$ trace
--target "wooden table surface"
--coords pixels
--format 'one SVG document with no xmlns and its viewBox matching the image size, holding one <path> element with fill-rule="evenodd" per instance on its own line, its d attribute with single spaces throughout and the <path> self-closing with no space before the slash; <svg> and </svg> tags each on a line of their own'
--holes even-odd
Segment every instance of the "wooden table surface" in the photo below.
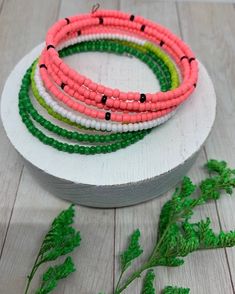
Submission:
<svg viewBox="0 0 235 294">
<path fill-rule="evenodd" d="M 220 3 L 208 2 L 184 2 L 144 0 L 104 0 L 100 2 L 102 8 L 120 9 L 135 14 L 139 14 L 163 24 L 182 37 L 193 49 L 198 57 L 208 69 L 214 83 L 217 95 L 217 118 L 212 132 L 196 163 L 190 171 L 190 175 L 197 183 L 205 175 L 201 167 L 208 158 L 225 159 L 231 166 L 235 167 L 235 33 L 235 4 L 224 1 Z M 58 199 L 46 192 L 32 177 L 7 139 L 1 124 L 0 132 L 0 294 L 23 293 L 26 275 L 31 267 L 41 240 L 51 221 L 60 211 L 68 206 L 66 202 Z M 96 294 L 100 292 L 111 293 L 118 275 L 119 269 L 117 259 L 119 253 L 126 245 L 127 236 L 136 228 L 140 228 L 142 235 L 141 242 L 145 250 L 142 259 L 147 256 L 154 241 L 160 208 L 173 191 L 168 194 L 144 204 L 121 209 L 92 209 L 84 207 L 77 207 L 76 226 L 80 229 L 82 236 L 82 245 L 74 255 L 78 271 L 65 281 L 60 283 L 60 288 L 53 293 Z M 20 58 L 35 46 L 44 40 L 45 34 L 50 25 L 59 18 L 78 13 L 90 11 L 94 1 L 58 0 L 0 0 L 0 93 L 8 75 Z M 157 270 L 156 289 L 160 290 L 166 285 L 171 284 L 189 287 L 192 294 L 234 294 L 235 272 L 235 249 L 220 250 L 195 253 L 186 258 L 186 264 L 178 268 L 161 268 Z M 233 230 L 235 222 L 235 197 L 225 197 L 220 200 L 206 205 L 198 210 L 198 217 L 210 216 L 216 230 Z M 124 293 L 139 294 L 141 284 L 138 280 Z"/>
</svg>

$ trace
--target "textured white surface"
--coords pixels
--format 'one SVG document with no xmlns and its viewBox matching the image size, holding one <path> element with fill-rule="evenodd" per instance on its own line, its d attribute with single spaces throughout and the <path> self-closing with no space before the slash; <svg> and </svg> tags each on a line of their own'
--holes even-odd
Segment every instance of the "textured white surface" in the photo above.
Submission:
<svg viewBox="0 0 235 294">
<path fill-rule="evenodd" d="M 77 183 L 99 185 L 114 185 L 142 181 L 166 173 L 182 164 L 190 157 L 197 152 L 207 137 L 212 127 L 215 116 L 216 102 L 214 89 L 211 81 L 204 67 L 200 63 L 199 81 L 195 92 L 170 121 L 155 130 L 141 141 L 125 149 L 110 154 L 89 156 L 63 153 L 43 144 L 35 138 L 27 131 L 18 114 L 17 97 L 22 76 L 25 71 L 38 55 L 42 48 L 42 44 L 33 50 L 20 61 L 10 75 L 7 81 L 2 95 L 1 108 L 1 116 L 8 138 L 21 155 L 36 167 L 56 177 Z M 85 53 L 87 58 L 81 55 L 66 58 L 68 63 L 73 63 L 74 67 L 91 78 L 106 85 L 118 87 L 125 90 L 132 90 L 157 91 L 159 86 L 150 70 L 136 59 L 107 54 Z"/>
</svg>

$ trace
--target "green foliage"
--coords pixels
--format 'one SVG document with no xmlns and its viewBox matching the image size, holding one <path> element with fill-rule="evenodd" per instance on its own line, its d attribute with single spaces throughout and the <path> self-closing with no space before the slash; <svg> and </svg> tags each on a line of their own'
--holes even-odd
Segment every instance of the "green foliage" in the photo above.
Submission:
<svg viewBox="0 0 235 294">
<path fill-rule="evenodd" d="M 215 200 L 219 199 L 222 191 L 225 191 L 226 193 L 231 195 L 235 186 L 235 170 L 227 167 L 227 163 L 223 161 L 219 161 L 212 159 L 213 160 L 209 160 L 205 166 L 208 170 L 214 176 L 210 178 L 208 178 L 201 182 L 200 186 L 201 192 L 201 196 L 205 202 L 206 201 L 213 199 Z"/>
<path fill-rule="evenodd" d="M 153 270 L 148 270 L 144 279 L 143 286 L 141 294 L 155 294 L 156 292 L 155 293 L 154 283 L 155 275 Z"/>
<path fill-rule="evenodd" d="M 159 220 L 157 240 L 150 256 L 145 262 L 126 279 L 122 286 L 120 286 L 120 279 L 115 291 L 118 294 L 125 290 L 130 283 L 140 276 L 143 271 L 150 268 L 158 266 L 169 266 L 174 267 L 182 265 L 184 261 L 183 257 L 197 250 L 230 247 L 235 246 L 235 232 L 231 231 L 226 233 L 222 231 L 216 234 L 211 227 L 211 222 L 209 218 L 200 221 L 196 223 L 191 223 L 190 220 L 196 206 L 201 205 L 211 200 L 216 200 L 220 198 L 223 192 L 232 194 L 235 183 L 235 170 L 231 169 L 227 166 L 226 162 L 223 161 L 209 160 L 205 166 L 211 174 L 211 177 L 204 180 L 199 184 L 199 191 L 198 196 L 194 194 L 196 187 L 188 177 L 184 177 L 182 181 L 181 187 L 176 189 L 171 199 L 164 204 L 161 211 Z M 138 256 L 136 249 L 132 253 L 132 248 L 138 248 L 138 239 L 141 233 L 137 230 L 137 235 L 134 239 L 136 243 L 128 248 L 125 257 L 122 261 L 122 268 L 130 265 L 130 261 Z M 165 294 L 189 293 L 189 289 L 185 289 L 173 287 L 166 287 L 163 292 Z"/>
<path fill-rule="evenodd" d="M 144 263 L 137 269 L 131 272 L 123 283 L 122 278 L 125 271 L 131 266 L 132 262 L 142 254 L 143 250 L 139 244 L 140 234 L 139 229 L 135 230 L 131 236 L 126 250 L 120 255 L 121 271 L 114 293 L 119 294 L 123 292 L 135 279 L 139 278 L 144 271 L 148 269 L 143 283 L 142 294 L 155 294 L 154 283 L 155 276 L 152 267 L 163 266 L 175 267 L 184 264 L 184 257 L 197 250 L 230 247 L 235 246 L 235 231 L 217 233 L 212 230 L 210 218 L 194 223 L 190 222 L 196 206 L 201 205 L 211 200 L 216 200 L 220 198 L 223 191 L 231 195 L 235 186 L 235 170 L 228 167 L 226 162 L 213 160 L 209 160 L 205 166 L 212 176 L 204 180 L 199 184 L 199 191 L 198 196 L 194 194 L 196 187 L 192 182 L 189 177 L 184 177 L 181 184 L 181 187 L 176 189 L 171 199 L 163 205 L 160 215 L 158 229 L 158 233 L 155 244 L 150 255 Z M 61 212 L 53 221 L 50 228 L 43 241 L 32 270 L 28 278 L 28 282 L 25 293 L 27 294 L 30 283 L 40 265 L 49 261 L 55 260 L 59 257 L 67 254 L 71 252 L 80 245 L 81 240 L 80 233 L 75 230 L 72 226 L 75 212 L 72 204 L 68 209 Z M 76 270 L 71 257 L 67 257 L 64 263 L 50 267 L 43 275 L 40 287 L 35 294 L 45 294 L 51 292 L 57 285 L 59 280 L 65 278 Z M 168 286 L 161 292 L 164 294 L 188 294 L 190 289 Z"/>
<path fill-rule="evenodd" d="M 186 288 L 182 288 L 178 287 L 167 286 L 167 288 L 166 286 L 162 292 L 162 294 L 188 294 L 190 293 L 190 289 Z"/>
<path fill-rule="evenodd" d="M 29 289 L 30 284 L 37 270 L 41 265 L 50 261 L 54 261 L 59 257 L 67 254 L 73 251 L 77 247 L 79 246 L 81 241 L 80 232 L 76 231 L 72 226 L 74 219 L 75 213 L 73 204 L 68 209 L 64 210 L 55 218 L 50 227 L 48 232 L 45 236 L 43 241 L 31 272 L 28 278 L 28 282 L 26 287 L 25 294 L 27 294 Z M 71 257 L 68 257 L 63 264 L 54 266 L 49 268 L 43 275 L 41 288 L 36 292 L 42 294 L 44 293 L 48 293 L 53 290 L 56 286 L 58 280 L 64 278 L 75 270 Z"/>
<path fill-rule="evenodd" d="M 74 207 L 72 204 L 68 209 L 61 212 L 54 220 L 50 228 L 43 241 L 39 254 L 42 257 L 39 262 L 42 263 L 49 261 L 55 260 L 60 256 L 65 255 L 69 253 L 74 250 L 74 248 L 79 246 L 81 240 L 80 233 L 75 230 L 71 225 L 73 223 L 74 213 Z"/>
<path fill-rule="evenodd" d="M 158 231 L 158 239 L 162 236 L 166 228 L 177 218 L 179 218 L 180 212 L 182 218 L 188 218 L 192 215 L 192 211 L 191 207 L 195 201 L 194 199 L 190 199 L 189 196 L 195 191 L 196 187 L 188 177 L 184 177 L 182 181 L 181 188 L 182 189 L 176 188 L 175 192 L 172 197 L 172 199 L 166 202 L 163 207 L 161 211 L 159 222 Z M 182 213 L 184 210 L 184 214 Z"/>
<path fill-rule="evenodd" d="M 138 229 L 134 231 L 130 237 L 129 243 L 127 249 L 122 253 L 120 257 L 121 261 L 121 271 L 123 272 L 130 266 L 132 261 L 141 255 L 143 252 L 139 243 L 140 233 L 139 229 Z"/>
<path fill-rule="evenodd" d="M 51 267 L 43 274 L 42 281 L 40 288 L 36 291 L 36 294 L 46 294 L 51 292 L 57 285 L 59 280 L 62 279 L 66 278 L 69 274 L 73 273 L 75 270 L 74 264 L 71 258 L 72 257 L 67 257 L 66 260 L 62 264 Z"/>
</svg>

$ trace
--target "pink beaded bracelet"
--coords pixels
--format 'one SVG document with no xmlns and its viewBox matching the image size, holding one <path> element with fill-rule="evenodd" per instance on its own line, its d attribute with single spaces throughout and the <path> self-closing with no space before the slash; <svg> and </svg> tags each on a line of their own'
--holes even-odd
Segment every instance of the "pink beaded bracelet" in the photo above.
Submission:
<svg viewBox="0 0 235 294">
<path fill-rule="evenodd" d="M 43 81 L 47 89 L 59 100 L 74 110 L 94 118 L 110 120 L 118 122 L 133 123 L 152 120 L 167 114 L 189 97 L 196 85 L 198 73 L 198 66 L 194 56 L 190 49 L 178 38 L 166 29 L 161 26 L 139 17 L 116 11 L 96 11 L 95 13 L 67 18 L 59 21 L 49 30 L 46 40 L 47 47 L 43 51 L 40 57 L 40 73 Z M 180 68 L 183 80 L 181 85 L 175 90 L 150 94 L 151 93 L 122 92 L 117 89 L 112 89 L 95 83 L 71 69 L 59 58 L 56 47 L 65 41 L 71 39 L 76 35 L 93 33 L 102 34 L 102 32 L 117 32 L 131 34 L 148 40 L 155 44 L 157 43 L 173 58 Z M 112 111 L 101 111 L 96 108 L 104 108 Z M 105 100 L 105 107 L 102 102 L 103 96 L 107 97 Z M 97 107 L 95 108 L 89 108 L 85 105 L 91 105 Z M 71 98 L 72 97 L 82 101 L 82 103 L 76 101 Z"/>
</svg>

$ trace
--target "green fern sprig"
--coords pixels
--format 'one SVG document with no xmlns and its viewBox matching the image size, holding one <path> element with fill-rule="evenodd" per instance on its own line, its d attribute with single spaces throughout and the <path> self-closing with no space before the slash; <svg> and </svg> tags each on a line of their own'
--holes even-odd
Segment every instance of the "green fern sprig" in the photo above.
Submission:
<svg viewBox="0 0 235 294">
<path fill-rule="evenodd" d="M 155 274 L 153 270 L 151 269 L 152 270 L 148 270 L 144 279 L 143 286 L 141 293 L 142 294 L 155 294 L 154 282 L 155 278 Z"/>
<path fill-rule="evenodd" d="M 121 271 L 123 271 L 123 272 L 130 266 L 132 261 L 138 257 L 143 253 L 143 249 L 141 249 L 141 247 L 139 243 L 140 233 L 139 229 L 136 229 L 130 237 L 128 248 L 120 255 L 121 265 Z"/>
<path fill-rule="evenodd" d="M 81 238 L 80 236 L 80 232 L 76 231 L 72 226 L 74 219 L 75 212 L 74 209 L 74 205 L 71 205 L 68 209 L 64 210 L 56 217 L 52 223 L 48 232 L 45 236 L 41 245 L 39 252 L 32 269 L 28 277 L 28 282 L 26 287 L 25 294 L 27 294 L 29 289 L 30 284 L 35 274 L 40 266 L 45 263 L 56 260 L 59 257 L 67 254 L 71 252 L 80 245 Z M 49 268 L 47 272 L 43 275 L 41 287 L 38 289 L 37 293 L 44 294 L 48 293 L 55 288 L 59 279 L 63 278 L 75 270 L 71 257 L 68 257 L 63 264 Z"/>
<path fill-rule="evenodd" d="M 198 250 L 230 247 L 235 246 L 235 232 L 231 231 L 226 233 L 222 231 L 217 234 L 213 231 L 210 225 L 210 219 L 202 220 L 197 223 L 190 223 L 190 219 L 194 212 L 194 208 L 207 202 L 212 200 L 216 200 L 220 198 L 223 192 L 231 195 L 235 186 L 235 170 L 228 167 L 225 161 L 209 160 L 205 166 L 212 176 L 204 180 L 199 185 L 199 194 L 196 198 L 194 194 L 196 187 L 188 177 L 184 177 L 180 189 L 177 188 L 171 199 L 164 204 L 161 211 L 159 220 L 157 240 L 151 254 L 143 264 L 136 270 L 129 275 L 123 283 L 122 280 L 123 271 L 121 274 L 114 293 L 119 294 L 123 292 L 133 281 L 141 276 L 142 272 L 148 269 L 159 266 L 181 266 L 184 262 L 184 257 L 193 252 Z M 165 289 L 163 293 L 189 293 L 189 289 L 177 288 L 169 286 Z M 125 258 L 131 257 L 132 252 L 127 250 Z"/>
<path fill-rule="evenodd" d="M 185 288 L 177 287 L 167 286 L 167 288 L 166 286 L 162 292 L 162 294 L 188 294 L 190 293 L 190 289 L 189 288 Z"/>
<path fill-rule="evenodd" d="M 56 288 L 57 285 L 59 280 L 65 278 L 69 275 L 75 271 L 74 263 L 73 262 L 71 257 L 67 257 L 63 264 L 57 265 L 53 267 L 49 267 L 47 271 L 43 274 L 42 280 L 40 288 L 36 291 L 36 294 L 45 294 L 49 293 Z"/>
</svg>

